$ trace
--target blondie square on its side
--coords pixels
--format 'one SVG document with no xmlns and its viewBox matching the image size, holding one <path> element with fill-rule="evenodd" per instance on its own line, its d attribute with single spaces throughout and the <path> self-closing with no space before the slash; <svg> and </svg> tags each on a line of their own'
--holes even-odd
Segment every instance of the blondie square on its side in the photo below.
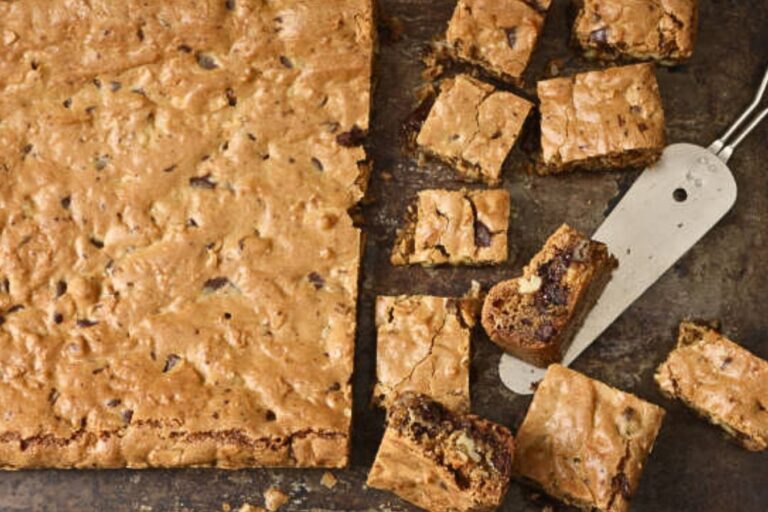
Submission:
<svg viewBox="0 0 768 512">
<path fill-rule="evenodd" d="M 645 63 L 588 72 L 539 82 L 537 88 L 540 100 L 542 164 L 538 171 L 543 174 L 562 172 L 576 168 L 591 170 L 640 167 L 654 163 L 660 156 L 665 144 L 664 115 L 653 63 Z"/>
<path fill-rule="evenodd" d="M 606 286 L 617 263 L 605 244 L 593 241 L 573 228 L 563 224 L 547 241 L 544 246 L 525 268 L 522 277 L 501 282 L 491 289 L 485 299 L 482 311 L 482 324 L 491 339 L 508 353 L 537 366 L 545 367 L 549 364 L 561 361 L 578 329 Z"/>
<path fill-rule="evenodd" d="M 442 82 L 440 93 L 417 138 L 417 143 L 422 149 L 454 166 L 464 178 L 475 180 L 480 179 L 492 183 L 499 182 L 502 164 L 515 143 L 532 106 L 530 102 L 509 92 L 497 91 L 493 86 L 465 75 L 460 75 Z"/>
<path fill-rule="evenodd" d="M 376 373 L 377 381 L 374 392 L 374 401 L 386 406 L 400 393 L 411 391 L 427 395 L 452 410 L 468 412 L 470 403 L 469 382 L 470 342 L 472 328 L 475 324 L 479 302 L 479 284 L 464 297 L 454 298 L 427 296 L 379 296 L 376 301 L 377 349 Z"/>
<path fill-rule="evenodd" d="M 518 82 L 528 64 L 542 30 L 550 0 L 459 0 L 457 4 L 447 30 L 446 37 L 448 43 L 457 58 L 480 66 L 502 79 Z"/>
<path fill-rule="evenodd" d="M 605 512 L 623 512 L 629 509 L 629 499 L 637 489 L 645 460 L 651 451 L 664 416 L 664 410 L 633 395 L 621 391 L 555 363 L 550 367 L 537 389 L 526 416 L 518 432 L 515 462 L 515 473 L 560 500 L 583 509 Z"/>
<path fill-rule="evenodd" d="M 655 376 L 656 381 L 665 395 L 680 400 L 716 425 L 722 428 L 747 449 L 758 451 L 768 449 L 768 363 L 709 327 L 689 322 L 682 322 L 680 327 L 677 347 L 669 354 L 667 359 L 658 369 Z"/>
<path fill-rule="evenodd" d="M 676 64 L 690 57 L 693 52 L 697 26 L 698 0 L 582 0 L 579 13 L 574 24 L 573 33 L 574 40 L 583 50 L 587 57 L 611 60 L 622 57 L 645 60 L 650 59 L 666 65 Z"/>
<path fill-rule="evenodd" d="M 427 510 L 476 511 L 488 511 L 496 509 L 501 503 L 508 489 L 513 463 L 514 441 L 509 429 L 473 415 L 455 414 L 425 396 L 405 392 L 388 408 L 388 425 L 367 480 L 368 486 L 390 491 L 410 502 Z"/>
<path fill-rule="evenodd" d="M 417 203 L 409 211 L 405 226 L 398 233 L 391 260 L 394 265 L 419 264 L 430 266 L 441 264 L 465 264 L 474 265 L 498 263 L 506 260 L 508 256 L 507 233 L 510 210 L 509 192 L 501 189 L 485 190 L 426 190 L 419 192 Z"/>
</svg>

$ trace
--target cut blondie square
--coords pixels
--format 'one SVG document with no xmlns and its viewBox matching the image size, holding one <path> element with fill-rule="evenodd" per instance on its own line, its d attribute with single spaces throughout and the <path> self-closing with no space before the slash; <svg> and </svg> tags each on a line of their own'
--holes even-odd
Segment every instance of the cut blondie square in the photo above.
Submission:
<svg viewBox="0 0 768 512">
<path fill-rule="evenodd" d="M 697 25 L 698 0 L 582 0 L 580 9 L 574 24 L 573 35 L 575 41 L 583 50 L 586 57 L 607 60 L 625 58 L 644 60 L 653 60 L 666 65 L 673 65 L 691 57 L 694 47 Z"/>
<path fill-rule="evenodd" d="M 459 0 L 449 24 L 446 35 L 446 39 L 456 58 L 480 66 L 496 77 L 518 83 L 529 62 L 544 24 L 546 13 L 551 1 L 546 0 Z"/>
<path fill-rule="evenodd" d="M 509 92 L 498 91 L 491 85 L 465 75 L 460 75 L 442 82 L 441 90 L 417 138 L 417 144 L 426 152 L 454 166 L 465 179 L 497 183 L 500 177 L 502 165 L 517 139 L 532 107 L 530 102 Z"/>
<path fill-rule="evenodd" d="M 508 258 L 507 233 L 510 211 L 509 192 L 501 189 L 486 190 L 426 190 L 419 192 L 416 204 L 409 209 L 405 227 L 398 232 L 391 260 L 394 265 L 418 264 L 429 266 L 443 264 L 462 264 L 475 265 L 499 263 Z"/>
<path fill-rule="evenodd" d="M 638 168 L 654 163 L 660 156 L 665 144 L 664 115 L 653 63 L 644 63 L 583 73 L 570 77 L 562 77 L 538 82 L 537 90 L 540 99 L 542 164 L 537 171 L 542 174 L 558 173 L 578 168 L 588 170 Z"/>
<path fill-rule="evenodd" d="M 479 307 L 479 284 L 474 283 L 472 289 L 463 298 L 451 298 L 419 295 L 379 296 L 376 302 L 377 352 L 376 372 L 377 382 L 374 392 L 374 402 L 386 406 L 401 393 L 408 391 L 424 394 L 450 409 L 463 412 L 469 410 L 470 403 L 469 382 L 470 347 L 471 331 L 475 323 Z"/>
<path fill-rule="evenodd" d="M 610 280 L 613 269 L 617 267 L 618 262 L 609 252 L 605 244 L 593 241 L 573 228 L 563 225 L 548 239 L 541 250 L 524 269 L 522 277 L 500 282 L 491 289 L 485 299 L 482 311 L 482 325 L 491 339 L 508 353 L 531 364 L 546 368 L 549 364 L 561 361 L 571 342 L 585 318 Z"/>
<path fill-rule="evenodd" d="M 537 389 L 526 416 L 517 434 L 517 446 L 514 464 L 515 474 L 539 487 L 552 496 L 584 510 L 607 512 L 623 512 L 629 509 L 629 499 L 637 489 L 645 460 L 651 451 L 665 413 L 660 407 L 554 363 L 550 367 Z"/>
<path fill-rule="evenodd" d="M 768 447 L 768 363 L 709 327 L 684 321 L 680 326 L 677 346 L 658 369 L 655 378 L 663 393 L 669 397 L 679 399 L 714 424 L 722 428 L 748 450 L 761 451 Z"/>
<path fill-rule="evenodd" d="M 487 511 L 496 509 L 501 503 L 508 489 L 513 463 L 514 439 L 507 428 L 472 415 L 455 414 L 426 396 L 406 392 L 396 399 L 388 411 L 388 424 L 367 482 L 369 486 L 389 491 L 410 502 L 427 510 L 456 511 Z"/>
</svg>

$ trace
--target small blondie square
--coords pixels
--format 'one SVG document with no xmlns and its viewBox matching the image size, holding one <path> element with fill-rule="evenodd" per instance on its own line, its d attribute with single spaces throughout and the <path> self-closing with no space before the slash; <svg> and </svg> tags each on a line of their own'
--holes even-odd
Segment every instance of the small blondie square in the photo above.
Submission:
<svg viewBox="0 0 768 512">
<path fill-rule="evenodd" d="M 489 292 L 485 299 L 482 311 L 482 324 L 491 339 L 508 353 L 531 364 L 546 368 L 549 364 L 561 361 L 573 338 L 610 279 L 617 261 L 609 252 L 605 244 L 591 240 L 583 234 L 564 224 L 547 240 L 544 246 L 525 268 L 521 277 L 497 283 Z"/>
<path fill-rule="evenodd" d="M 496 77 L 518 83 L 530 60 L 543 26 L 551 0 L 459 0 L 449 23 L 446 35 L 447 42 L 457 58 L 480 66 Z"/>
<path fill-rule="evenodd" d="M 768 363 L 709 327 L 684 321 L 680 326 L 677 346 L 658 369 L 655 378 L 663 393 L 672 398 L 677 398 L 716 425 L 721 427 L 745 448 L 755 451 L 768 449 Z"/>
<path fill-rule="evenodd" d="M 516 474 L 539 487 L 552 496 L 584 510 L 607 512 L 623 512 L 629 509 L 629 499 L 637 489 L 645 460 L 651 451 L 665 413 L 662 408 L 559 365 L 551 365 L 537 390 L 517 436 L 517 445 L 514 466 Z"/>
<path fill-rule="evenodd" d="M 376 364 L 377 382 L 374 392 L 374 402 L 387 407 L 400 393 L 408 391 L 424 394 L 452 410 L 463 412 L 468 411 L 470 404 L 469 381 L 470 347 L 471 332 L 476 320 L 479 303 L 479 284 L 475 283 L 469 293 L 461 298 L 453 298 L 418 295 L 380 296 L 376 299 L 377 360 Z"/>
<path fill-rule="evenodd" d="M 500 263 L 508 258 L 507 233 L 510 211 L 510 198 L 507 190 L 491 189 L 487 190 L 426 190 L 419 192 L 416 204 L 409 209 L 405 226 L 398 233 L 391 260 L 394 265 L 421 264 L 427 266 L 443 264 L 459 264 L 476 265 Z"/>
<path fill-rule="evenodd" d="M 508 489 L 513 464 L 514 442 L 512 435 L 507 428 L 475 416 L 452 412 L 425 396 L 406 392 L 396 399 L 388 411 L 388 425 L 366 483 L 371 487 L 391 491 L 403 499 L 427 510 L 442 511 L 494 511 L 501 503 Z"/>
<path fill-rule="evenodd" d="M 515 143 L 532 106 L 530 102 L 509 92 L 498 91 L 491 85 L 465 75 L 460 75 L 442 82 L 441 92 L 433 106 L 417 138 L 417 144 L 426 152 L 454 166 L 465 179 L 498 183 L 504 161 Z"/>
<path fill-rule="evenodd" d="M 665 144 L 664 114 L 653 63 L 643 63 L 583 73 L 570 77 L 562 77 L 538 82 L 537 90 L 540 99 L 542 166 L 538 169 L 541 174 L 557 173 L 577 168 L 589 170 L 632 168 L 641 167 L 654 163 L 660 156 Z"/>
<path fill-rule="evenodd" d="M 689 58 L 693 52 L 697 26 L 698 0 L 582 0 L 580 9 L 574 24 L 573 37 L 588 58 L 595 58 L 603 60 L 614 60 L 620 58 L 644 60 L 653 60 L 666 65 L 673 65 Z"/>
</svg>

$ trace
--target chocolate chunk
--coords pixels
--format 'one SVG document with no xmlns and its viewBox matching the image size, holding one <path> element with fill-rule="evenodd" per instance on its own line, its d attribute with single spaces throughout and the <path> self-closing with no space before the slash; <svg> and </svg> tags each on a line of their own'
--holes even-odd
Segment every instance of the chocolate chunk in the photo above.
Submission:
<svg viewBox="0 0 768 512">
<path fill-rule="evenodd" d="M 517 27 L 511 27 L 504 29 L 505 31 L 507 42 L 510 48 L 515 48 L 517 40 Z"/>
<path fill-rule="evenodd" d="M 112 92 L 116 92 L 120 90 L 122 88 L 122 84 L 120 82 L 116 81 L 111 81 L 110 84 L 110 89 Z"/>
<path fill-rule="evenodd" d="M 235 0 L 226 0 L 225 3 L 225 8 L 230 11 L 234 11 L 236 7 L 236 3 Z"/>
<path fill-rule="evenodd" d="M 329 391 L 334 392 L 338 391 L 342 388 L 341 387 L 340 383 L 337 382 L 333 384 L 328 388 Z"/>
<path fill-rule="evenodd" d="M 289 69 L 293 68 L 293 64 L 291 60 L 287 57 L 282 55 L 278 58 L 282 66 L 288 69 Z"/>
<path fill-rule="evenodd" d="M 367 133 L 356 125 L 353 125 L 349 131 L 343 132 L 337 135 L 336 142 L 343 147 L 355 147 L 363 144 L 367 135 Z"/>
<path fill-rule="evenodd" d="M 106 405 L 111 408 L 117 407 L 118 406 L 122 403 L 121 399 L 120 399 L 114 398 L 116 399 L 110 399 L 107 403 Z"/>
<path fill-rule="evenodd" d="M 34 146 L 30 142 L 22 147 L 22 153 L 25 155 L 29 154 L 32 150 Z"/>
<path fill-rule="evenodd" d="M 481 247 L 483 248 L 490 247 L 492 242 L 492 234 L 489 228 L 484 224 L 478 220 L 474 222 L 474 242 L 477 247 Z"/>
<path fill-rule="evenodd" d="M 324 171 L 324 167 L 322 163 L 318 158 L 312 157 L 311 161 L 313 166 L 319 171 Z"/>
<path fill-rule="evenodd" d="M 77 326 L 83 328 L 89 328 L 98 324 L 98 323 L 99 322 L 88 319 L 79 319 L 75 322 Z"/>
<path fill-rule="evenodd" d="M 177 50 L 180 51 L 184 53 L 190 53 L 192 52 L 192 48 L 189 45 L 185 44 L 181 44 L 177 46 Z"/>
<path fill-rule="evenodd" d="M 547 321 L 540 324 L 535 333 L 536 337 L 542 341 L 548 341 L 553 338 L 556 333 L 556 329 L 552 323 Z"/>
<path fill-rule="evenodd" d="M 63 321 L 63 316 L 62 314 L 57 312 L 58 313 L 54 313 L 53 318 L 54 323 L 57 324 L 61 324 Z"/>
<path fill-rule="evenodd" d="M 24 306 L 20 304 L 15 304 L 10 307 L 6 312 L 7 314 L 11 314 L 20 311 L 24 309 Z"/>
<path fill-rule="evenodd" d="M 589 42 L 596 43 L 602 45 L 607 43 L 607 29 L 608 28 L 605 27 L 592 31 L 589 36 Z"/>
<path fill-rule="evenodd" d="M 72 104 L 72 99 L 70 98 L 66 98 L 62 103 L 63 106 L 68 109 L 70 108 Z"/>
<path fill-rule="evenodd" d="M 138 29 L 137 27 L 136 35 L 139 41 L 144 41 L 145 37 L 145 35 L 142 28 L 140 26 Z"/>
<path fill-rule="evenodd" d="M 174 171 L 177 167 L 176 163 L 172 165 L 167 167 L 163 169 L 164 174 L 165 173 L 169 173 Z"/>
<path fill-rule="evenodd" d="M 316 289 L 321 289 L 325 284 L 325 280 L 321 275 L 316 272 L 311 272 L 307 277 L 309 281 L 313 284 Z"/>
<path fill-rule="evenodd" d="M 730 356 L 726 356 L 728 357 L 725 357 L 720 366 L 720 369 L 724 369 L 728 366 L 733 362 L 733 358 Z"/>
<path fill-rule="evenodd" d="M 94 78 L 92 81 L 92 82 L 99 90 L 102 86 L 102 84 L 101 82 L 98 78 Z"/>
<path fill-rule="evenodd" d="M 207 174 L 203 176 L 193 177 L 189 179 L 189 183 L 191 187 L 195 188 L 210 189 L 216 189 L 217 183 L 211 180 L 211 174 Z"/>
<path fill-rule="evenodd" d="M 276 420 L 276 414 L 271 410 L 267 410 L 265 414 L 265 420 L 271 422 Z"/>
<path fill-rule="evenodd" d="M 169 371 L 175 367 L 181 359 L 178 355 L 174 354 L 169 354 L 166 359 L 164 367 L 162 371 L 165 373 Z"/>
<path fill-rule="evenodd" d="M 196 53 L 196 61 L 198 65 L 202 68 L 206 70 L 213 70 L 219 67 L 215 59 L 211 56 L 201 52 Z"/>
<path fill-rule="evenodd" d="M 232 88 L 227 88 L 225 92 L 228 104 L 231 107 L 235 107 L 237 104 L 237 98 Z"/>
<path fill-rule="evenodd" d="M 197 221 L 193 218 L 189 218 L 187 221 L 186 225 L 189 227 L 195 228 L 199 226 L 198 225 Z"/>
<path fill-rule="evenodd" d="M 55 293 L 55 297 L 58 298 L 65 294 L 67 290 L 67 283 L 63 280 L 59 280 L 56 285 Z"/>
<path fill-rule="evenodd" d="M 637 125 L 640 132 L 646 132 L 649 128 L 646 123 L 641 122 Z"/>
<path fill-rule="evenodd" d="M 104 245 L 103 241 L 93 237 L 92 236 L 89 240 L 89 241 L 93 246 L 99 249 L 103 249 Z"/>
<path fill-rule="evenodd" d="M 123 421 L 127 424 L 131 423 L 134 412 L 130 409 L 126 409 L 128 410 L 123 411 L 122 416 Z"/>
<path fill-rule="evenodd" d="M 230 283 L 229 278 L 221 276 L 223 277 L 218 277 L 212 278 L 206 281 L 203 286 L 203 292 L 213 292 L 218 290 L 224 287 Z"/>
</svg>

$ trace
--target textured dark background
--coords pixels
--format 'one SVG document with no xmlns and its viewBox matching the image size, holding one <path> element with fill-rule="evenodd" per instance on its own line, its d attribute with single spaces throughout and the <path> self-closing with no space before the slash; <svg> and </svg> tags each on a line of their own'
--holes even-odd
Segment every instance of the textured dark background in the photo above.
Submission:
<svg viewBox="0 0 768 512">
<path fill-rule="evenodd" d="M 419 165 L 400 150 L 399 128 L 413 106 L 413 90 L 421 84 L 420 56 L 429 41 L 442 35 L 455 0 L 379 0 L 383 17 L 396 16 L 405 29 L 400 39 L 383 38 L 376 66 L 377 83 L 369 150 L 376 164 L 364 212 L 367 245 L 362 276 L 355 378 L 355 414 L 351 469 L 332 471 L 340 482 L 330 491 L 319 484 L 323 470 L 260 470 L 32 471 L 0 474 L 0 510 L 202 511 L 235 509 L 245 502 L 262 505 L 262 491 L 276 484 L 292 497 L 281 510 L 413 510 L 394 496 L 365 488 L 364 481 L 383 430 L 383 414 L 367 407 L 374 376 L 375 339 L 373 304 L 376 295 L 407 293 L 461 294 L 475 278 L 486 287 L 517 272 L 551 231 L 564 221 L 591 233 L 601 222 L 607 209 L 631 183 L 635 173 L 578 174 L 546 178 L 530 176 L 520 171 L 524 158 L 518 152 L 508 159 L 504 185 L 512 192 L 514 211 L 510 229 L 510 262 L 497 268 L 469 269 L 392 268 L 387 257 L 407 202 L 422 188 L 459 187 L 451 170 L 439 164 Z M 652 373 L 674 343 L 674 330 L 681 317 L 721 319 L 724 331 L 760 356 L 768 359 L 768 243 L 768 122 L 740 146 L 730 163 L 740 188 L 738 203 L 722 222 L 634 305 L 574 364 L 576 369 L 663 406 L 668 413 L 632 506 L 633 512 L 763 512 L 768 510 L 768 454 L 756 454 L 737 447 L 678 403 L 664 399 L 653 384 Z M 709 144 L 750 100 L 768 61 L 768 0 L 702 0 L 699 39 L 694 58 L 685 66 L 657 71 L 666 111 L 668 140 Z M 516 429 L 531 399 L 508 392 L 498 380 L 497 365 L 500 352 L 479 332 L 474 341 L 472 368 L 473 411 Z M 551 72 L 553 59 L 562 74 L 595 66 L 579 60 L 568 44 L 570 17 L 567 1 L 556 0 L 527 76 L 528 87 Z M 514 483 L 502 509 L 506 511 L 539 511 L 550 503 Z"/>
</svg>

